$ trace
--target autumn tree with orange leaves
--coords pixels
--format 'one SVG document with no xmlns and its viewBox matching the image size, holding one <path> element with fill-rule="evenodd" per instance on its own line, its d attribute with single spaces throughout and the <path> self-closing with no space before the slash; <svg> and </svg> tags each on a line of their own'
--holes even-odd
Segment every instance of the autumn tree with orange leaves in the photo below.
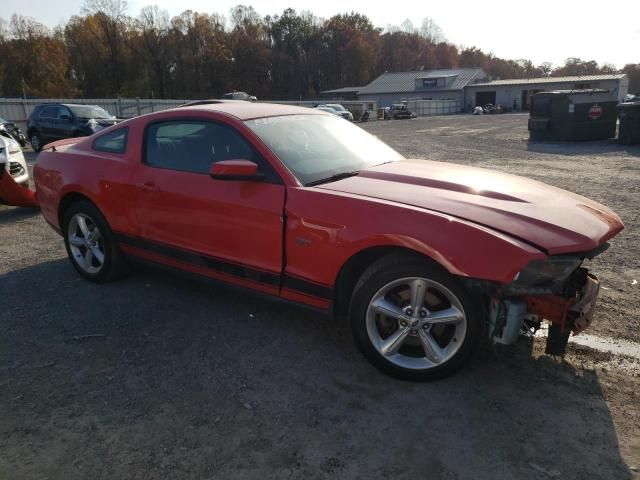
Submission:
<svg viewBox="0 0 640 480">
<path fill-rule="evenodd" d="M 101 97 L 214 98 L 233 90 L 244 90 L 263 99 L 295 99 L 316 97 L 320 91 L 340 87 L 365 85 L 383 72 L 469 67 L 482 67 L 492 78 L 516 78 L 568 74 L 607 73 L 616 70 L 611 66 L 573 58 L 554 70 L 548 62 L 537 67 L 527 59 L 512 60 L 502 59 L 474 47 L 459 48 L 447 42 L 444 33 L 432 19 L 426 17 L 418 28 L 408 19 L 399 26 L 388 25 L 384 30 L 373 25 L 366 15 L 354 12 L 321 19 L 310 13 L 287 9 L 281 14 L 262 17 L 252 7 L 240 5 L 232 8 L 229 17 L 186 10 L 173 18 L 156 6 L 144 7 L 136 17 L 129 17 L 126 0 L 87 0 L 80 14 L 72 17 L 64 26 L 51 30 L 33 19 L 14 15 L 9 22 L 0 21 L 0 97 Z M 632 64 L 624 67 L 630 76 L 632 89 L 640 89 L 640 65 Z"/>
</svg>

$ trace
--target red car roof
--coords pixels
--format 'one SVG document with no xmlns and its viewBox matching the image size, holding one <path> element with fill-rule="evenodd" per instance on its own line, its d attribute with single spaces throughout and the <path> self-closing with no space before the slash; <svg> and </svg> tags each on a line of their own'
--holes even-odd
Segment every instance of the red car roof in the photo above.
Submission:
<svg viewBox="0 0 640 480">
<path fill-rule="evenodd" d="M 266 117 L 284 115 L 317 114 L 325 114 L 325 112 L 319 111 L 311 108 L 288 105 L 264 103 L 258 103 L 242 101 L 225 101 L 218 103 L 204 104 L 191 106 L 177 107 L 182 110 L 201 111 L 215 111 L 225 113 L 236 117 L 241 120 L 247 120 Z"/>
</svg>

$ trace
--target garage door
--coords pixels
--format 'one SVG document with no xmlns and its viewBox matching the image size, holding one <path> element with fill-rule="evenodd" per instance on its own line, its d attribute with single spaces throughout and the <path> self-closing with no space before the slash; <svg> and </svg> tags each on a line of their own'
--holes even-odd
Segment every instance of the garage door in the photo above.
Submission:
<svg viewBox="0 0 640 480">
<path fill-rule="evenodd" d="M 496 98 L 496 94 L 495 90 L 490 92 L 476 92 L 476 101 L 475 106 L 484 106 L 488 104 L 492 104 L 495 105 Z"/>
</svg>

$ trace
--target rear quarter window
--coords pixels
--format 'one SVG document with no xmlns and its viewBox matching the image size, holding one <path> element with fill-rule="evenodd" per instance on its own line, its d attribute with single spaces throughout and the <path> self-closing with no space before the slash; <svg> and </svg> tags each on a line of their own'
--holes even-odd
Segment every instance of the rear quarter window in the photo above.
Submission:
<svg viewBox="0 0 640 480">
<path fill-rule="evenodd" d="M 127 146 L 128 132 L 128 128 L 121 128 L 100 136 L 93 142 L 93 149 L 99 151 L 111 153 L 125 153 Z"/>
<path fill-rule="evenodd" d="M 39 117 L 42 118 L 49 118 L 56 119 L 58 116 L 58 106 L 53 105 L 55 106 L 50 106 L 44 107 L 40 113 Z"/>
</svg>

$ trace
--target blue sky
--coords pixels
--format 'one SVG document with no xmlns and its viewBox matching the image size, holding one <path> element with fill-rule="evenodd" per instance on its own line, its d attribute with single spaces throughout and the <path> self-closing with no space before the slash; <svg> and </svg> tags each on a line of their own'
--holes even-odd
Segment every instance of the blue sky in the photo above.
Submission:
<svg viewBox="0 0 640 480">
<path fill-rule="evenodd" d="M 129 0 L 129 13 L 135 16 L 144 5 L 155 4 L 175 15 L 186 9 L 210 13 L 217 12 L 227 16 L 231 7 L 239 3 L 252 5 L 261 15 L 281 13 L 287 6 L 300 11 L 309 10 L 322 18 L 352 10 L 368 15 L 376 26 L 385 27 L 389 24 L 399 24 L 407 17 L 417 26 L 425 16 L 431 17 L 441 26 L 448 40 L 456 45 L 475 46 L 504 58 L 530 58 L 536 65 L 548 60 L 556 65 L 564 63 L 564 59 L 570 56 L 610 63 L 620 67 L 627 63 L 640 63 L 640 0 L 620 0 L 610 3 L 587 0 L 579 2 L 540 0 L 529 2 L 491 0 L 450 2 L 397 0 L 389 1 L 363 0 L 340 1 L 278 0 L 230 1 L 192 0 L 188 2 L 175 0 Z M 72 15 L 80 12 L 84 0 L 32 0 L 20 2 L 1 0 L 0 16 L 7 20 L 14 13 L 31 16 L 51 27 L 64 22 Z"/>
</svg>

